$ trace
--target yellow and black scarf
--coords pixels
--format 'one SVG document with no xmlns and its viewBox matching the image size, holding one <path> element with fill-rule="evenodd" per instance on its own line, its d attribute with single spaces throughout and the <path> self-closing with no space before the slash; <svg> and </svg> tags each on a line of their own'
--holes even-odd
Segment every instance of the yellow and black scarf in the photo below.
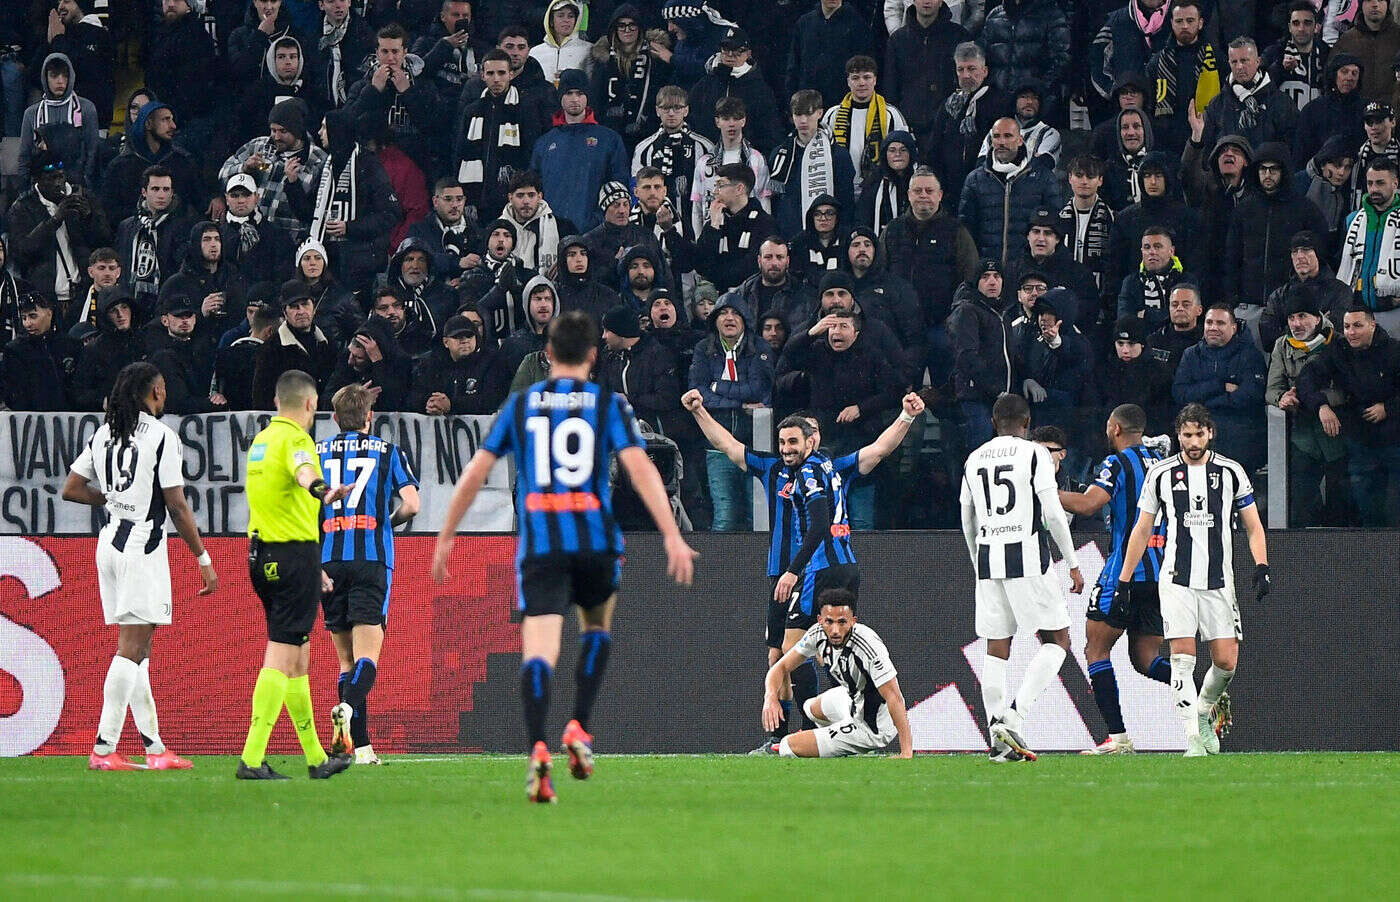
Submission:
<svg viewBox="0 0 1400 902">
<path fill-rule="evenodd" d="M 887 109 L 885 99 L 877 93 L 872 96 L 868 109 L 865 125 L 865 149 L 862 156 L 862 169 L 878 164 L 880 160 L 880 147 L 886 134 Z M 851 126 L 853 103 L 852 95 L 848 93 L 838 106 L 832 125 L 831 135 L 835 144 L 847 148 L 851 146 Z"/>
<path fill-rule="evenodd" d="M 1174 116 L 1178 97 L 1176 56 L 1169 47 L 1158 54 L 1158 63 L 1155 81 L 1155 107 L 1153 113 L 1156 117 Z M 1203 113 L 1205 108 L 1220 91 L 1220 80 L 1213 48 L 1203 39 L 1199 39 L 1197 45 L 1194 67 L 1196 72 L 1196 87 L 1194 95 L 1197 110 Z"/>
</svg>

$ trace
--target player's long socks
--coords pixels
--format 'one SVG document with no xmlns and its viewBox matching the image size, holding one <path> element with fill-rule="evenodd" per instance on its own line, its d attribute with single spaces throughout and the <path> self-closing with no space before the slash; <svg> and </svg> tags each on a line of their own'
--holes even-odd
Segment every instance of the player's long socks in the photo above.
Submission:
<svg viewBox="0 0 1400 902">
<path fill-rule="evenodd" d="M 1172 677 L 1171 685 L 1176 697 L 1176 707 L 1179 718 L 1188 736 L 1199 734 L 1198 710 L 1198 698 L 1194 675 L 1196 659 L 1194 655 L 1173 653 L 1170 658 Z"/>
<path fill-rule="evenodd" d="M 345 690 L 350 677 L 350 672 L 344 672 L 339 674 L 337 682 L 337 689 L 338 701 L 345 702 Z"/>
<path fill-rule="evenodd" d="M 543 658 L 531 658 L 523 663 L 520 670 L 521 688 L 529 747 L 532 749 L 537 742 L 545 741 L 545 720 L 548 709 L 553 669 Z"/>
<path fill-rule="evenodd" d="M 289 678 L 277 669 L 264 667 L 259 672 L 252 698 L 252 713 L 250 727 L 241 756 L 242 762 L 251 768 L 257 768 L 263 763 L 267 744 L 272 730 L 281 712 L 287 692 Z"/>
<path fill-rule="evenodd" d="M 304 753 L 307 764 L 314 767 L 326 761 L 328 757 L 321 744 L 317 734 L 308 675 L 288 679 L 285 697 L 285 705 Z"/>
<path fill-rule="evenodd" d="M 793 689 L 793 708 L 795 712 L 801 712 L 805 729 L 815 729 L 815 724 L 806 716 L 805 709 L 806 702 L 818 694 L 819 683 L 815 660 L 808 660 L 792 671 L 791 678 Z"/>
<path fill-rule="evenodd" d="M 1121 711 L 1118 685 L 1111 660 L 1100 660 L 1087 665 L 1095 700 L 1110 734 L 1118 737 L 1126 732 Z"/>
<path fill-rule="evenodd" d="M 1224 670 L 1213 664 L 1203 680 L 1199 695 L 1199 704 L 1208 707 L 1215 704 L 1228 687 L 1235 674 L 1235 670 Z"/>
<path fill-rule="evenodd" d="M 1152 661 L 1147 670 L 1145 675 L 1154 680 L 1162 683 L 1170 685 L 1171 681 L 1171 671 L 1170 660 L 1158 654 Z"/>
<path fill-rule="evenodd" d="M 351 722 L 351 740 L 358 749 L 371 745 L 367 725 L 367 697 L 374 684 L 377 674 L 377 668 L 375 662 L 367 658 L 361 658 L 356 661 L 345 685 L 343 699 L 347 703 L 351 705 L 354 713 Z"/>
<path fill-rule="evenodd" d="M 985 655 L 981 679 L 981 691 L 986 715 L 989 723 L 1002 715 L 1006 702 L 1008 682 L 1008 660 L 989 655 Z"/>
<path fill-rule="evenodd" d="M 147 754 L 158 755 L 166 750 L 159 734 L 157 714 L 149 677 L 150 658 L 148 657 L 139 665 L 139 678 L 129 698 L 129 704 L 133 720 L 142 737 Z"/>
<path fill-rule="evenodd" d="M 792 714 L 793 704 L 792 699 L 783 699 L 779 702 L 782 713 L 781 719 L 778 725 L 771 734 L 771 737 L 775 742 L 780 740 L 788 734 L 788 724 Z"/>
<path fill-rule="evenodd" d="M 1028 666 L 1025 675 L 1012 704 L 1004 717 L 1011 728 L 1019 729 L 1038 697 L 1056 676 L 1064 662 L 1067 653 L 1065 649 L 1054 643 L 1043 643 Z"/>
<path fill-rule="evenodd" d="M 115 752 L 123 729 L 130 697 L 140 678 L 140 667 L 136 662 L 116 654 L 110 663 L 103 689 L 103 701 L 94 748 L 95 754 L 106 755 Z"/>
<path fill-rule="evenodd" d="M 579 658 L 576 669 L 576 697 L 574 717 L 587 732 L 592 709 L 601 685 L 610 654 L 611 637 L 608 631 L 590 631 L 581 634 Z"/>
</svg>

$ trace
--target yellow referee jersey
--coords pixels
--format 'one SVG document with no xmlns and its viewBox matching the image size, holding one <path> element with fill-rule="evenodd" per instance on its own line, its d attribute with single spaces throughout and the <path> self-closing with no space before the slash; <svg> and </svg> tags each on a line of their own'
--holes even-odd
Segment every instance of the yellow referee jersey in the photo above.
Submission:
<svg viewBox="0 0 1400 902">
<path fill-rule="evenodd" d="M 320 542 L 321 502 L 296 483 L 296 473 L 301 468 L 309 465 L 318 479 L 322 474 L 314 440 L 302 427 L 290 419 L 278 416 L 256 435 L 248 452 L 246 488 L 249 508 L 249 536 L 256 532 L 262 541 L 271 543 L 294 542 Z"/>
</svg>

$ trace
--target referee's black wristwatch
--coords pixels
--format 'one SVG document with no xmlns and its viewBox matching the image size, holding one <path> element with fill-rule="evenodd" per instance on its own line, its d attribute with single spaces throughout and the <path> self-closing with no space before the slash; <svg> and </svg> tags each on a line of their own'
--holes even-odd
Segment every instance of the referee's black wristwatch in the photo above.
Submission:
<svg viewBox="0 0 1400 902">
<path fill-rule="evenodd" d="M 308 486 L 307 490 L 311 495 L 319 500 L 323 500 L 325 495 L 330 488 L 323 478 L 317 478 Z"/>
</svg>

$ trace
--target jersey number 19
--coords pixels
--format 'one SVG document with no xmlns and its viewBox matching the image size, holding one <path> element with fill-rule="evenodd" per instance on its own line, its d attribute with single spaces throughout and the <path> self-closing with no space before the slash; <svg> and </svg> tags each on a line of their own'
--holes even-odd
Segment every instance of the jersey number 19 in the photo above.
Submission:
<svg viewBox="0 0 1400 902">
<path fill-rule="evenodd" d="M 593 476 L 593 462 L 596 438 L 592 427 L 586 420 L 578 418 L 565 419 L 551 431 L 551 418 L 547 416 L 532 416 L 525 421 L 532 438 L 535 485 L 540 488 L 548 487 L 556 481 L 567 488 L 575 488 L 587 482 Z"/>
</svg>

